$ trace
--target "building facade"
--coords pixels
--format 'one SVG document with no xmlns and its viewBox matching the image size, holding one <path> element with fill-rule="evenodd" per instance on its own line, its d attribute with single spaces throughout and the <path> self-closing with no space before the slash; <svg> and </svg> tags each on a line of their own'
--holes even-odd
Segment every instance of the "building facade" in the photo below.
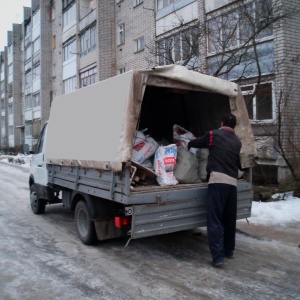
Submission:
<svg viewBox="0 0 300 300">
<path fill-rule="evenodd" d="M 237 82 L 241 86 L 256 139 L 259 158 L 257 162 L 265 171 L 276 175 L 276 180 L 280 180 L 288 175 L 285 160 L 279 155 L 278 147 L 290 148 L 291 128 L 299 123 L 299 109 L 300 97 L 297 92 L 300 78 L 299 61 L 300 46 L 298 26 L 300 22 L 300 1 L 268 0 L 264 1 L 250 0 L 238 1 L 226 0 L 32 0 L 31 7 L 24 8 L 24 20 L 22 24 L 14 24 L 12 32 L 8 32 L 8 44 L 0 54 L 1 111 L 0 148 L 20 147 L 26 144 L 31 149 L 36 142 L 42 125 L 48 120 L 52 100 L 61 95 L 133 69 L 148 69 L 156 66 L 174 63 L 184 65 L 191 69 Z M 284 126 L 280 136 L 284 139 L 275 138 L 278 133 L 278 114 L 283 109 L 285 118 L 284 123 L 293 122 L 293 126 Z M 292 139 L 299 146 L 298 135 L 294 131 Z M 284 98 L 289 104 L 279 102 Z"/>
</svg>

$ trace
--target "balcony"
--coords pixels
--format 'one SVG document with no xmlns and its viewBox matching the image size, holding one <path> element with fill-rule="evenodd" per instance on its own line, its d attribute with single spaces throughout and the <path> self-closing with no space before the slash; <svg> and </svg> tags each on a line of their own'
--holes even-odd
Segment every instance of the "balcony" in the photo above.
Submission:
<svg viewBox="0 0 300 300">
<path fill-rule="evenodd" d="M 95 9 L 91 11 L 86 15 L 86 16 L 82 18 L 79 24 L 79 29 L 80 31 L 87 27 L 95 21 L 96 21 L 96 16 L 97 18 L 96 14 L 97 10 Z"/>
<path fill-rule="evenodd" d="M 34 52 L 33 59 L 33 65 L 38 64 L 36 63 L 40 62 L 40 50 L 38 50 L 35 54 Z"/>
<path fill-rule="evenodd" d="M 9 65 L 12 64 L 13 60 L 13 54 L 12 53 L 8 55 L 8 60 L 7 64 Z"/>
<path fill-rule="evenodd" d="M 25 63 L 25 67 L 24 68 L 25 72 L 29 70 L 30 68 L 31 70 L 32 64 L 31 58 L 30 60 L 26 61 Z"/>
<path fill-rule="evenodd" d="M 32 86 L 28 84 L 25 86 L 25 95 L 31 94 L 32 92 Z"/>
<path fill-rule="evenodd" d="M 29 109 L 25 111 L 25 116 L 24 114 L 25 121 L 32 121 L 33 119 L 33 110 L 31 109 Z"/>
<path fill-rule="evenodd" d="M 32 40 L 31 33 L 31 31 L 25 38 L 24 45 L 25 49 L 31 41 Z"/>
</svg>

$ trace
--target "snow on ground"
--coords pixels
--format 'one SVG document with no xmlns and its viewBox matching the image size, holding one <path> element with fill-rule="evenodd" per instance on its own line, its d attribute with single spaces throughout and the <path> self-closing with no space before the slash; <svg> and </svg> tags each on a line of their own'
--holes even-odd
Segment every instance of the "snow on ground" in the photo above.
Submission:
<svg viewBox="0 0 300 300">
<path fill-rule="evenodd" d="M 0 161 L 6 163 L 10 163 L 21 166 L 23 168 L 28 168 L 30 167 L 30 163 L 31 161 L 32 155 L 28 155 L 20 154 L 20 153 L 14 156 L 10 155 L 0 155 Z"/>
<path fill-rule="evenodd" d="M 278 224 L 282 225 L 299 221 L 300 207 L 300 198 L 292 197 L 292 192 L 287 192 L 289 193 L 275 194 L 272 196 L 275 202 L 258 202 L 254 201 L 252 202 L 251 223 L 262 225 L 269 225 Z M 16 164 L 23 168 L 29 168 L 32 155 L 27 155 L 19 154 L 15 156 L 5 155 L 0 155 L 0 162 L 8 164 Z M 4 170 L 14 172 L 9 167 Z M 4 164 L 0 165 L 0 169 L 4 167 Z M 13 170 L 16 172 L 16 169 Z"/>
<path fill-rule="evenodd" d="M 278 224 L 283 225 L 288 223 L 299 222 L 300 206 L 300 198 L 292 197 L 292 191 L 287 193 L 275 194 L 271 197 L 276 201 L 272 202 L 259 202 L 253 201 L 252 204 L 251 223 L 263 225 L 269 225 Z"/>
</svg>

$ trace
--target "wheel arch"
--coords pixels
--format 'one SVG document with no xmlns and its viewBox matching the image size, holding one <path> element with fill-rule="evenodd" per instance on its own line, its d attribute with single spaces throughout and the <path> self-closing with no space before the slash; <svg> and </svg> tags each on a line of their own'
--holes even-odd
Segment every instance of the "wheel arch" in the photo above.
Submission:
<svg viewBox="0 0 300 300">
<path fill-rule="evenodd" d="M 33 183 L 34 185 L 34 178 L 32 174 L 31 174 L 29 178 L 29 189 Z"/>
<path fill-rule="evenodd" d="M 82 200 L 86 203 L 90 216 L 91 220 L 98 220 L 111 219 L 115 217 L 124 206 L 123 204 L 120 204 L 106 199 L 93 196 L 84 193 L 76 192 L 74 191 L 72 195 L 71 206 L 71 211 L 75 211 L 76 206 L 79 201 Z"/>
</svg>

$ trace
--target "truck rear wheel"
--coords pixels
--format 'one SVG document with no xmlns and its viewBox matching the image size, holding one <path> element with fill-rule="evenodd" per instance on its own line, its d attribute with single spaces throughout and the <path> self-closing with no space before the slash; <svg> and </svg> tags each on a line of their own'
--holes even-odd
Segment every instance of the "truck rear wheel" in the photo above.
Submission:
<svg viewBox="0 0 300 300">
<path fill-rule="evenodd" d="M 46 205 L 45 201 L 42 200 L 38 198 L 36 191 L 35 185 L 33 183 L 30 187 L 30 200 L 31 208 L 34 214 L 43 214 L 45 211 L 45 205 Z"/>
<path fill-rule="evenodd" d="M 77 233 L 80 239 L 83 243 L 87 245 L 91 245 L 96 243 L 97 239 L 94 223 L 94 222 L 90 220 L 88 209 L 86 205 L 85 201 L 81 200 L 77 203 L 75 211 L 75 221 L 76 225 Z"/>
</svg>

